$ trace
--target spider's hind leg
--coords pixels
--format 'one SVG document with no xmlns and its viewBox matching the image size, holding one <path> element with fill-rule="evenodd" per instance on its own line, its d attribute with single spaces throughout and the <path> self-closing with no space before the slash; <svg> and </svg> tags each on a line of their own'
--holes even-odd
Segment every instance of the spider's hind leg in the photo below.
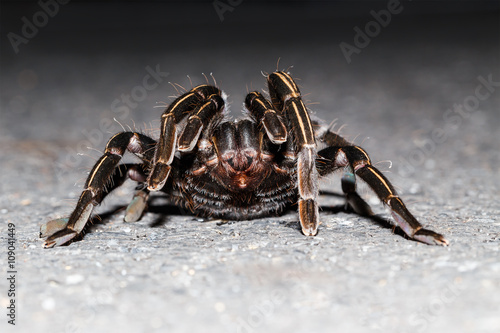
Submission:
<svg viewBox="0 0 500 333">
<path fill-rule="evenodd" d="M 85 183 L 83 191 L 74 210 L 68 219 L 59 219 L 50 221 L 41 227 L 40 237 L 45 238 L 44 248 L 62 245 L 67 243 L 82 233 L 90 218 L 93 208 L 101 202 L 107 194 L 122 184 L 128 176 L 135 180 L 142 180 L 145 176 L 142 169 L 143 164 L 126 164 L 118 165 L 125 151 L 128 150 L 143 159 L 146 164 L 151 160 L 154 151 L 152 149 L 155 144 L 154 140 L 142 134 L 131 132 L 123 132 L 112 137 L 107 144 L 104 155 L 97 161 L 90 173 Z M 141 205 L 126 210 L 134 212 L 140 210 Z"/>
<path fill-rule="evenodd" d="M 318 152 L 319 157 L 317 164 L 320 175 L 325 175 L 339 168 L 343 167 L 345 171 L 342 181 L 342 187 L 347 197 L 349 203 L 354 210 L 362 215 L 372 215 L 371 210 L 367 203 L 356 193 L 356 175 L 362 178 L 374 191 L 383 203 L 391 209 L 391 213 L 396 223 L 409 237 L 424 243 L 439 245 L 448 245 L 448 241 L 441 235 L 430 230 L 424 228 L 408 210 L 392 185 L 386 177 L 377 169 L 373 166 L 367 153 L 360 147 L 351 144 L 341 137 L 331 132 L 328 132 L 321 138 L 330 146 Z"/>
</svg>

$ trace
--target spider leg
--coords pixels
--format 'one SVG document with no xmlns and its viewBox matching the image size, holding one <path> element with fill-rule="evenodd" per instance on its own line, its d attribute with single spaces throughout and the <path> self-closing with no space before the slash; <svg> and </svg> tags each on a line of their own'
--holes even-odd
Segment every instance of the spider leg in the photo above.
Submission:
<svg viewBox="0 0 500 333">
<path fill-rule="evenodd" d="M 135 222 L 139 220 L 143 214 L 143 213 L 147 206 L 147 201 L 149 197 L 149 191 L 146 189 L 139 189 L 134 193 L 134 197 L 126 209 L 124 219 L 125 222 Z"/>
<path fill-rule="evenodd" d="M 109 192 L 118 187 L 123 183 L 127 176 L 135 180 L 141 180 L 144 178 L 142 170 L 140 170 L 141 165 L 133 165 L 131 168 L 129 164 L 118 165 L 118 164 L 126 150 L 131 152 L 143 159 L 146 164 L 151 160 L 153 153 L 152 147 L 156 144 L 154 140 L 142 134 L 131 132 L 125 132 L 114 135 L 108 142 L 104 154 L 96 163 L 92 169 L 85 183 L 83 191 L 74 210 L 68 219 L 59 219 L 50 221 L 41 227 L 40 237 L 46 238 L 44 245 L 45 248 L 62 245 L 68 242 L 77 236 L 81 234 L 84 228 L 88 222 L 94 207 L 100 203 Z M 127 210 L 127 214 L 138 209 L 134 207 Z"/>
<path fill-rule="evenodd" d="M 346 196 L 347 205 L 353 209 L 358 214 L 364 216 L 372 216 L 373 213 L 370 207 L 356 191 L 356 179 L 355 172 L 350 164 L 349 164 L 344 167 L 344 172 L 341 181 L 341 187 Z M 330 147 L 339 147 L 352 146 L 352 144 L 339 135 L 338 135 L 328 130 L 318 139 L 324 142 Z M 320 174 L 326 172 L 321 170 L 321 165 L 319 166 Z M 334 169 L 338 166 L 333 165 Z"/>
<path fill-rule="evenodd" d="M 207 85 L 201 85 L 194 88 L 177 98 L 165 111 L 162 116 L 160 136 L 152 162 L 152 169 L 147 180 L 148 190 L 153 191 L 158 191 L 162 189 L 170 173 L 171 167 L 176 149 L 182 152 L 187 152 L 192 151 L 196 144 L 205 125 L 210 123 L 213 118 L 220 115 L 225 103 L 222 97 L 222 93 L 218 88 Z M 188 113 L 190 115 L 178 139 L 178 125 Z"/>
<path fill-rule="evenodd" d="M 361 211 L 362 215 L 369 215 L 365 213 L 371 213 L 371 209 L 355 191 L 356 185 L 356 175 L 362 178 L 375 192 L 382 202 L 390 208 L 392 216 L 397 224 L 409 237 L 424 243 L 435 245 L 448 245 L 448 241 L 441 235 L 430 230 L 424 228 L 408 210 L 392 185 L 386 177 L 377 169 L 373 166 L 367 153 L 360 147 L 351 144 L 341 137 L 328 131 L 321 139 L 328 144 L 335 144 L 318 152 L 319 158 L 317 163 L 319 174 L 323 176 L 343 166 L 345 173 L 342 180 L 342 187 L 355 211 Z"/>
<path fill-rule="evenodd" d="M 318 188 L 318 174 L 315 163 L 317 155 L 315 137 L 312 123 L 306 108 L 301 98 L 300 91 L 290 75 L 286 73 L 278 71 L 273 73 L 268 76 L 268 83 L 269 91 L 274 109 L 282 111 L 287 119 L 291 128 L 292 138 L 297 156 L 297 164 L 299 217 L 303 233 L 308 236 L 312 236 L 316 235 L 319 224 L 319 214 L 317 201 L 319 189 Z"/>
<path fill-rule="evenodd" d="M 349 165 L 344 168 L 344 173 L 341 179 L 341 183 L 342 189 L 346 196 L 347 205 L 353 209 L 356 213 L 362 216 L 372 216 L 373 212 L 370 207 L 368 203 L 356 192 L 356 176 L 354 171 L 352 167 Z"/>
<path fill-rule="evenodd" d="M 125 222 L 135 222 L 139 220 L 142 216 L 145 209 L 146 209 L 150 191 L 144 185 L 147 180 L 147 176 L 144 171 L 144 166 L 143 169 L 135 168 L 128 169 L 128 174 L 129 178 L 139 183 L 138 184 L 132 200 L 126 209 L 124 219 Z"/>
</svg>

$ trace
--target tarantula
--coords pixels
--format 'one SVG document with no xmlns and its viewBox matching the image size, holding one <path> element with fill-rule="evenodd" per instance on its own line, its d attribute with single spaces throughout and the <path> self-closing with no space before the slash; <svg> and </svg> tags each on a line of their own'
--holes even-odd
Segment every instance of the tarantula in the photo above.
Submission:
<svg viewBox="0 0 500 333">
<path fill-rule="evenodd" d="M 70 218 L 52 220 L 42 226 L 40 236 L 47 239 L 43 246 L 47 248 L 68 243 L 81 234 L 88 223 L 94 206 L 98 205 L 108 193 L 122 184 L 127 177 L 139 183 L 132 201 L 126 209 L 124 220 L 129 222 L 139 220 L 147 205 L 150 191 L 163 191 L 179 205 L 187 208 L 197 215 L 237 220 L 245 220 L 282 213 L 286 208 L 298 203 L 299 220 L 304 235 L 313 236 L 317 234 L 320 222 L 318 208 L 319 178 L 343 168 L 341 184 L 349 206 L 360 215 L 372 215 L 370 207 L 356 192 L 356 176 L 364 180 L 390 209 L 395 222 L 410 238 L 427 244 L 448 245 L 448 241 L 441 235 L 423 227 L 408 210 L 387 178 L 373 166 L 368 155 L 361 147 L 354 145 L 329 129 L 320 129 L 317 122 L 312 121 L 296 84 L 287 72 L 277 71 L 267 76 L 270 101 L 258 92 L 249 92 L 244 103 L 250 117 L 235 122 L 224 121 L 225 95 L 219 88 L 207 84 L 197 86 L 175 99 L 162 114 L 159 141 L 137 132 L 124 132 L 114 135 L 107 143 L 104 154 L 96 163 L 85 182 L 84 189 Z M 127 150 L 140 158 L 142 162 L 137 164 L 118 164 Z M 327 147 L 318 151 L 318 142 Z"/>
</svg>

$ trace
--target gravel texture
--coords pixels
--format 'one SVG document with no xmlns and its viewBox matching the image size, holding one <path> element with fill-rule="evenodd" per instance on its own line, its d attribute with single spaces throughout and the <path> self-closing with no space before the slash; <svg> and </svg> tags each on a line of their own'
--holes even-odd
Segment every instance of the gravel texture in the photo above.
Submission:
<svg viewBox="0 0 500 333">
<path fill-rule="evenodd" d="M 362 27 L 374 19 L 369 11 L 387 9 L 387 3 L 330 4 L 313 2 L 258 4 L 245 1 L 224 13 L 221 21 L 212 3 L 88 4 L 77 2 L 61 5 L 57 14 L 15 54 L 6 33 L 21 31 L 23 15 L 29 19 L 41 9 L 36 3 L 23 6 L 2 2 L 2 52 L 0 150 L 0 235 L 2 246 L 0 295 L 2 332 L 459 332 L 500 332 L 500 230 L 499 207 L 500 79 L 498 2 L 482 2 L 475 7 L 466 1 L 444 8 L 404 1 L 402 11 L 347 62 L 338 45 L 343 42 L 354 45 L 355 26 Z M 452 245 L 446 247 L 429 246 L 408 240 L 373 220 L 345 212 L 326 209 L 344 204 L 338 196 L 321 196 L 322 223 L 318 237 L 305 237 L 300 233 L 297 215 L 292 211 L 282 216 L 224 224 L 199 219 L 174 208 L 168 208 L 162 196 L 153 197 L 147 214 L 138 223 L 123 223 L 123 210 L 131 198 L 134 185 L 129 182 L 109 196 L 98 209 L 101 219 L 82 240 L 63 247 L 44 250 L 38 235 L 40 225 L 53 218 L 67 216 L 75 205 L 87 173 L 112 134 L 128 126 L 156 136 L 161 108 L 177 93 L 170 81 L 186 87 L 206 81 L 201 73 L 213 73 L 218 85 L 228 93 L 233 117 L 237 116 L 247 90 L 266 88 L 260 71 L 273 72 L 278 59 L 281 70 L 290 66 L 312 111 L 328 123 L 336 119 L 343 135 L 366 148 L 376 165 L 392 180 L 411 211 L 426 226 L 445 235 Z M 15 298 L 9 297 L 7 243 L 9 222 L 15 225 Z M 367 187 L 360 185 L 360 191 L 382 220 L 390 216 Z M 324 181 L 321 188 L 340 193 L 338 175 Z M 16 305 L 16 326 L 8 325 L 6 312 L 12 298 Z M 144 78 L 152 71 L 159 71 L 155 88 L 145 89 Z M 133 96 L 129 105 L 122 101 L 122 94 Z"/>
</svg>

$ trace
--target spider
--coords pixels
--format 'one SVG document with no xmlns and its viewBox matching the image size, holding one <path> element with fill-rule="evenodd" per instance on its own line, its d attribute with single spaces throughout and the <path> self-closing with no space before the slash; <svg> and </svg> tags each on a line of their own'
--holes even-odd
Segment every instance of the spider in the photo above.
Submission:
<svg viewBox="0 0 500 333">
<path fill-rule="evenodd" d="M 373 166 L 367 153 L 360 147 L 349 142 L 325 126 L 319 126 L 319 121 L 312 121 L 296 84 L 288 72 L 277 71 L 267 76 L 270 100 L 254 90 L 245 97 L 245 108 L 249 117 L 236 121 L 225 121 L 225 94 L 217 87 L 207 84 L 196 86 L 173 101 L 161 115 L 160 137 L 157 141 L 141 133 L 131 131 L 118 133 L 108 141 L 104 153 L 90 172 L 76 206 L 69 218 L 52 220 L 41 226 L 40 237 L 45 238 L 44 247 L 48 248 L 69 243 L 82 233 L 89 221 L 93 208 L 101 202 L 105 196 L 124 182 L 127 177 L 139 183 L 132 200 L 126 209 L 124 220 L 130 222 L 139 220 L 145 210 L 150 192 L 162 191 L 179 206 L 187 208 L 196 215 L 236 220 L 245 220 L 279 214 L 289 207 L 297 204 L 301 228 L 304 235 L 313 236 L 317 234 L 320 219 L 318 207 L 319 178 L 340 169 L 344 172 L 340 182 L 349 206 L 359 215 L 372 215 L 371 207 L 356 193 L 356 178 L 359 177 L 372 188 L 384 204 L 388 206 L 396 223 L 408 237 L 427 244 L 449 245 L 442 235 L 424 228 L 408 210 L 387 178 Z M 140 158 L 141 164 L 119 164 L 126 150 Z M 319 144 L 326 147 L 319 150 Z"/>
</svg>

